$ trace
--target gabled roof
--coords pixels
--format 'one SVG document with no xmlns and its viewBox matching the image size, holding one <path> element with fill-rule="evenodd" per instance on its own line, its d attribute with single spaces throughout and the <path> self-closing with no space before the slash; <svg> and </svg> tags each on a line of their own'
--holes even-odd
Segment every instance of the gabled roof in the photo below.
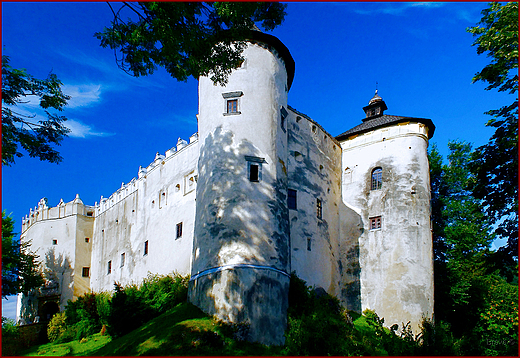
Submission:
<svg viewBox="0 0 520 358">
<path fill-rule="evenodd" d="M 429 128 L 428 135 L 430 139 L 433 135 L 435 130 L 435 126 L 431 119 L 409 117 L 390 115 L 383 114 L 366 121 L 355 127 L 337 136 L 336 135 L 336 140 L 341 141 L 353 135 L 360 134 L 377 129 L 405 122 L 416 122 L 425 124 Z"/>
</svg>

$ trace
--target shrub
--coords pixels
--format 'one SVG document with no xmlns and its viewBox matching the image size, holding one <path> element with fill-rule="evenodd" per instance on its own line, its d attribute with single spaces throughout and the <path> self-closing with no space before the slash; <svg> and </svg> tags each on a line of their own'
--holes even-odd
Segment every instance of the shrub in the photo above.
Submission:
<svg viewBox="0 0 520 358">
<path fill-rule="evenodd" d="M 66 312 L 59 312 L 54 315 L 51 319 L 47 327 L 47 335 L 50 342 L 55 342 L 58 338 L 61 335 L 65 332 L 67 328 L 66 317 Z"/>
<path fill-rule="evenodd" d="M 356 355 L 360 354 L 352 336 L 353 328 L 349 321 L 350 317 L 343 312 L 337 299 L 327 294 L 322 290 L 312 290 L 300 279 L 293 274 L 291 278 L 289 293 L 288 326 L 286 333 L 286 341 L 283 353 L 289 355 Z"/>
</svg>

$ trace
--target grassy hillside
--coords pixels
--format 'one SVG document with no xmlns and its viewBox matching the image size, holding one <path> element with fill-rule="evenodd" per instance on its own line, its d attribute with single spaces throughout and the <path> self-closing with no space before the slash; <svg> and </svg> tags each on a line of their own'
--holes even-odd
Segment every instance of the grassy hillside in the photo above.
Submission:
<svg viewBox="0 0 520 358">
<path fill-rule="evenodd" d="M 206 315 L 196 307 L 189 303 L 185 302 L 148 322 L 144 325 L 128 334 L 115 339 L 97 334 L 86 339 L 82 343 L 76 341 L 60 344 L 49 343 L 44 345 L 33 347 L 29 350 L 22 353 L 22 355 L 35 356 L 62 356 L 66 355 L 77 356 L 168 356 L 255 355 L 281 355 L 281 347 L 269 347 L 233 339 L 236 330 L 229 326 L 225 325 Z"/>
</svg>

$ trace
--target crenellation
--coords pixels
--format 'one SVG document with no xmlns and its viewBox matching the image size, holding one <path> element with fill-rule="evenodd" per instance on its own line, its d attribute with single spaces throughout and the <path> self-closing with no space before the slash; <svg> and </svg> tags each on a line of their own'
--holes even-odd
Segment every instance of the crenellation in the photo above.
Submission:
<svg viewBox="0 0 520 358">
<path fill-rule="evenodd" d="M 95 212 L 95 206 L 84 205 L 79 197 L 78 193 L 73 201 L 66 203 L 65 204 L 62 198 L 56 207 L 49 207 L 47 198 L 43 198 L 39 201 L 38 205 L 34 207 L 34 211 L 31 207 L 29 214 L 22 218 L 22 234 L 35 223 L 48 220 L 60 219 L 69 216 L 76 215 L 89 216 L 86 214 Z"/>
</svg>

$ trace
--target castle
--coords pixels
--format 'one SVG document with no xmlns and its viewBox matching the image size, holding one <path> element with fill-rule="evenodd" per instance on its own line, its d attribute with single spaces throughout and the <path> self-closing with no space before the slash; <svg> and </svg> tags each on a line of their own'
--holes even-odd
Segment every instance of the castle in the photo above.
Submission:
<svg viewBox="0 0 520 358">
<path fill-rule="evenodd" d="M 388 326 L 409 321 L 416 332 L 422 319 L 433 315 L 433 265 L 430 214 L 430 189 L 427 147 L 435 129 L 431 119 L 386 115 L 387 105 L 377 93 L 364 108 L 365 116 L 359 125 L 335 137 L 326 132 L 318 123 L 288 105 L 287 100 L 294 74 L 295 65 L 287 46 L 271 35 L 252 30 L 241 67 L 233 71 L 226 86 L 215 85 L 208 77 L 199 77 L 198 131 L 186 141 L 179 139 L 176 146 L 155 158 L 147 167 L 139 167 L 138 176 L 95 205 L 84 205 L 78 194 L 73 201 L 50 208 L 45 198 L 23 219 L 21 240 L 31 242 L 48 273 L 45 286 L 27 296 L 19 296 L 19 319 L 27 323 L 47 319 L 73 299 L 87 292 L 113 291 L 114 281 L 123 284 L 138 283 L 150 273 L 165 274 L 176 272 L 190 275 L 189 300 L 206 312 L 227 321 L 249 323 L 249 339 L 268 344 L 282 344 L 286 320 L 290 273 L 294 272 L 311 286 L 320 287 L 338 298 L 346 308 L 359 312 L 367 308 L 375 310 Z"/>
</svg>

